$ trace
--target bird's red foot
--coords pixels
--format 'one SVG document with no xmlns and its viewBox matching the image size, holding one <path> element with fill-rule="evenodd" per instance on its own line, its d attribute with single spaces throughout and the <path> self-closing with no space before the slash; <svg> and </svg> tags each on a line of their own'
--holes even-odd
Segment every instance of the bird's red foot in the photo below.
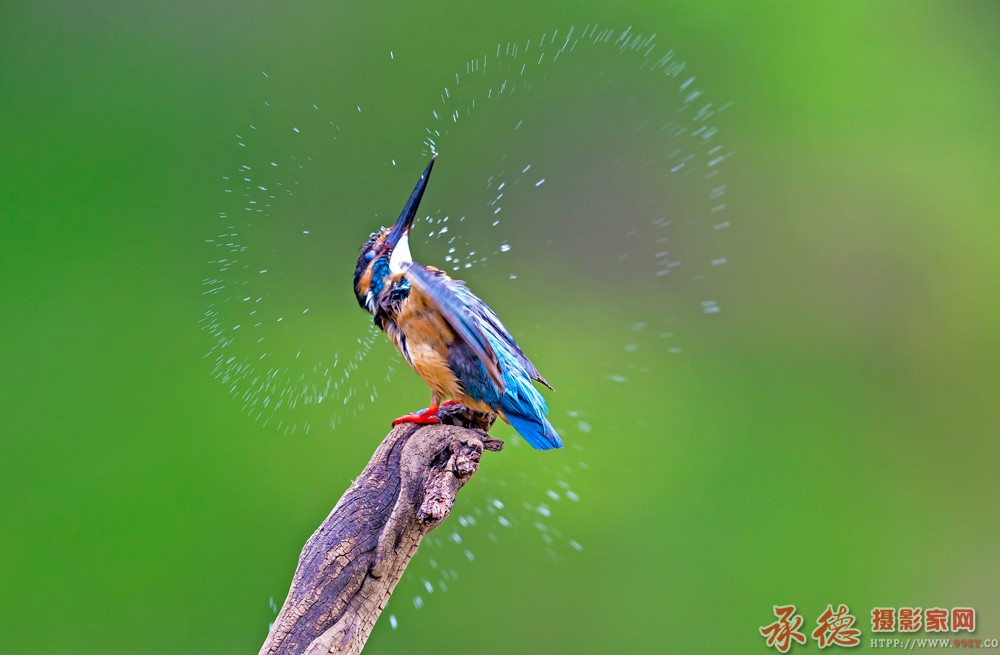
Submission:
<svg viewBox="0 0 1000 655">
<path fill-rule="evenodd" d="M 437 424 L 441 422 L 437 415 L 439 406 L 432 406 L 422 411 L 409 414 L 395 419 L 392 424 L 395 426 L 404 423 L 429 424 Z"/>
</svg>

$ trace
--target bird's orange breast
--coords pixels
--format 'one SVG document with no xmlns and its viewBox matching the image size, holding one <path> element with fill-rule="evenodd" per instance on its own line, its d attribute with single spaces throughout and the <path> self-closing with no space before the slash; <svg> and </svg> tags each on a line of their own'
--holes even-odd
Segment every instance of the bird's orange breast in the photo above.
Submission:
<svg viewBox="0 0 1000 655">
<path fill-rule="evenodd" d="M 405 346 L 412 367 L 425 381 L 434 393 L 443 399 L 462 396 L 462 387 L 448 364 L 448 356 L 449 346 L 455 341 L 456 335 L 442 315 L 434 308 L 420 292 L 414 289 L 403 303 L 395 319 L 396 327 L 405 341 Z M 396 343 L 397 348 L 403 350 L 400 343 Z"/>
</svg>

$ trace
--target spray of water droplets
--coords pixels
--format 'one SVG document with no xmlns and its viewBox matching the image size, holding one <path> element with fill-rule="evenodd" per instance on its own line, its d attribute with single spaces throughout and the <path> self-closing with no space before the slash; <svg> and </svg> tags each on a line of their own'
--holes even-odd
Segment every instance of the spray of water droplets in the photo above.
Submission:
<svg viewBox="0 0 1000 655">
<path fill-rule="evenodd" d="M 729 105 L 710 102 L 683 60 L 658 46 L 654 36 L 592 24 L 503 42 L 464 62 L 441 88 L 437 105 L 430 107 L 420 154 L 447 153 L 439 169 L 469 167 L 463 182 L 481 193 L 447 208 L 426 207 L 414 234 L 414 253 L 433 243 L 444 249 L 427 259 L 462 277 L 468 269 L 490 267 L 492 278 L 518 282 L 524 274 L 508 261 L 508 253 L 559 239 L 558 251 L 585 260 L 596 276 L 624 275 L 622 285 L 638 279 L 660 293 L 670 281 L 701 282 L 729 259 L 712 250 L 713 234 L 729 228 L 723 165 L 732 154 L 721 144 L 716 119 Z M 212 270 L 203 283 L 208 304 L 201 323 L 213 340 L 207 354 L 213 373 L 252 418 L 288 434 L 311 431 L 315 421 L 333 428 L 341 416 L 353 416 L 373 403 L 395 362 L 379 346 L 379 362 L 368 366 L 379 333 L 369 327 L 332 341 L 324 326 L 343 323 L 343 312 L 354 308 L 332 306 L 328 289 L 345 287 L 341 272 L 316 264 L 330 261 L 329 239 L 309 202 L 320 182 L 308 174 L 318 161 L 338 158 L 338 141 L 366 109 L 362 101 L 329 113 L 314 102 L 299 108 L 294 118 L 277 110 L 282 101 L 265 97 L 254 118 L 233 134 L 239 164 L 224 175 L 215 231 L 207 239 Z M 668 353 L 679 353 L 673 316 L 655 301 L 644 316 L 638 309 L 625 316 L 622 333 L 643 333 L 623 345 L 623 354 L 641 356 L 641 344 L 653 334 Z M 581 228 L 557 235 L 545 231 L 546 215 L 554 210 L 581 216 Z M 708 316 L 720 313 L 721 305 L 705 290 L 693 301 Z M 615 382 L 627 377 L 619 370 L 607 374 Z M 353 256 L 358 244 L 351 243 L 346 259 Z"/>
<path fill-rule="evenodd" d="M 680 354 L 674 305 L 688 301 L 701 316 L 715 317 L 722 309 L 705 282 L 730 260 L 715 238 L 729 230 L 725 165 L 732 155 L 720 140 L 719 119 L 729 105 L 712 102 L 677 54 L 658 45 L 654 35 L 590 24 L 581 29 L 554 30 L 500 43 L 461 63 L 445 83 L 408 155 L 441 153 L 436 178 L 452 176 L 448 200 L 422 207 L 411 243 L 416 259 L 443 267 L 457 277 L 488 268 L 490 278 L 529 290 L 545 287 L 535 272 L 519 269 L 510 253 L 541 253 L 584 285 L 605 278 L 648 294 L 648 306 L 607 311 L 621 321 L 621 358 L 600 377 L 609 384 L 625 384 L 644 371 L 642 357 L 651 348 Z M 212 340 L 207 354 L 214 375 L 253 418 L 289 434 L 315 427 L 298 412 L 322 407 L 323 423 L 335 428 L 340 417 L 357 414 L 374 402 L 400 361 L 375 344 L 385 338 L 359 316 L 332 347 L 326 329 L 357 310 L 350 295 L 333 305 L 325 288 L 345 284 L 317 262 L 329 261 L 332 238 L 316 220 L 310 194 L 327 181 L 309 175 L 318 161 L 339 157 L 338 143 L 369 110 L 369 103 L 351 101 L 349 111 L 329 112 L 312 103 L 291 119 L 273 113 L 272 99 L 266 99 L 255 118 L 234 135 L 241 162 L 223 177 L 216 231 L 208 239 L 212 272 L 203 283 L 208 305 L 202 323 Z M 560 509 L 581 500 L 573 481 L 588 470 L 580 445 L 592 429 L 586 413 L 562 406 L 551 418 L 568 445 L 557 468 L 532 477 L 500 478 L 481 470 L 476 486 L 489 492 L 477 506 L 461 506 L 443 529 L 429 536 L 389 607 L 418 607 L 456 583 L 461 562 L 474 562 L 479 552 L 511 530 L 530 530 L 546 555 L 554 560 L 584 549 L 586 544 L 557 528 Z M 387 66 L 399 58 L 399 52 L 389 51 Z M 394 629 L 402 610 L 389 614 Z M 356 256 L 357 244 L 351 243 L 346 258 Z"/>
<path fill-rule="evenodd" d="M 466 242 L 450 228 L 448 215 L 431 218 L 428 237 L 447 241 L 446 265 L 454 274 L 481 264 L 539 237 L 543 209 L 577 217 L 561 234 L 546 233 L 546 244 L 586 259 L 595 276 L 606 275 L 630 286 L 637 279 L 662 298 L 669 285 L 685 285 L 684 300 L 707 316 L 722 311 L 705 282 L 730 259 L 719 254 L 721 235 L 732 225 L 727 216 L 725 163 L 734 154 L 721 143 L 718 121 L 731 104 L 711 101 L 687 66 L 673 51 L 658 46 L 655 35 L 589 24 L 582 28 L 544 32 L 519 40 L 503 42 L 465 63 L 442 89 L 424 133 L 424 153 L 461 153 L 469 170 L 486 170 L 481 185 L 487 192 L 457 218 L 476 238 Z M 675 317 L 664 311 L 665 302 L 651 302 L 647 316 L 632 312 L 621 328 L 654 335 L 668 353 L 682 352 L 673 340 Z M 468 137 L 469 133 L 492 135 L 488 148 Z M 638 352 L 638 341 L 625 345 L 625 353 Z M 503 276 L 516 281 L 521 273 L 507 269 Z"/>
<path fill-rule="evenodd" d="M 415 559 L 411 562 L 408 575 L 403 577 L 389 602 L 392 629 L 398 626 L 399 615 L 410 609 L 420 609 L 439 595 L 447 593 L 460 579 L 463 566 L 475 566 L 480 557 L 487 561 L 496 555 L 498 546 L 513 538 L 526 541 L 536 558 L 547 563 L 557 563 L 584 550 L 584 545 L 576 538 L 560 529 L 558 517 L 564 506 L 582 502 L 574 483 L 590 467 L 579 457 L 583 449 L 576 440 L 591 429 L 576 410 L 555 418 L 556 429 L 571 443 L 566 447 L 573 457 L 563 457 L 555 466 L 547 467 L 530 475 L 522 470 L 510 475 L 495 475 L 486 467 L 476 474 L 475 488 L 487 491 L 477 502 L 468 502 L 465 497 L 442 528 L 425 537 Z M 518 449 L 531 449 L 525 444 L 513 439 L 506 446 Z"/>
<path fill-rule="evenodd" d="M 504 272 L 490 277 L 518 281 L 522 272 L 505 265 L 503 256 L 514 248 L 536 248 L 544 215 L 538 208 L 557 209 L 580 217 L 578 235 L 549 234 L 550 241 L 588 261 L 582 268 L 596 275 L 620 275 L 620 284 L 644 284 L 653 300 L 648 307 L 621 312 L 622 358 L 603 378 L 611 384 L 629 384 L 631 375 L 650 373 L 642 362 L 644 349 L 659 348 L 672 355 L 683 351 L 674 338 L 677 318 L 664 310 L 671 285 L 689 287 L 681 294 L 702 316 L 720 313 L 719 301 L 701 296 L 713 270 L 729 261 L 718 254 L 715 236 L 728 229 L 724 164 L 732 155 L 719 140 L 718 115 L 729 107 L 711 102 L 673 51 L 659 49 L 653 36 L 590 25 L 581 30 L 555 31 L 501 44 L 466 63 L 443 88 L 424 136 L 424 153 L 465 153 L 468 171 L 483 169 L 474 203 L 460 210 L 427 217 L 426 238 L 445 242 L 444 262 L 454 275 L 479 266 Z M 557 529 L 559 509 L 580 499 L 569 480 L 589 469 L 578 445 L 592 429 L 582 410 L 572 410 L 553 421 L 571 446 L 562 469 L 539 476 L 492 480 L 482 471 L 477 485 L 490 485 L 494 493 L 482 503 L 455 516 L 443 534 L 431 534 L 420 574 L 403 580 L 392 608 L 401 603 L 417 609 L 455 583 L 459 572 L 454 562 L 475 561 L 477 553 L 512 529 L 532 531 L 546 555 L 555 559 L 583 550 L 585 544 Z M 470 153 L 468 134 L 492 134 L 494 147 Z M 546 113 L 559 115 L 559 131 Z M 507 497 L 536 499 L 508 503 Z"/>
<path fill-rule="evenodd" d="M 378 398 L 379 383 L 391 376 L 395 363 L 387 360 L 369 371 L 362 367 L 380 336 L 375 327 L 358 320 L 357 330 L 341 330 L 341 339 L 332 338 L 329 327 L 341 322 L 342 312 L 330 302 L 330 289 L 345 287 L 342 271 L 329 265 L 332 247 L 341 241 L 312 205 L 318 184 L 313 169 L 335 156 L 342 129 L 338 114 L 327 112 L 314 103 L 290 109 L 266 97 L 249 122 L 234 134 L 237 166 L 221 177 L 220 204 L 213 233 L 204 240 L 209 249 L 210 274 L 203 280 L 203 293 L 208 302 L 200 323 L 212 340 L 206 354 L 213 377 L 222 383 L 248 416 L 287 435 L 311 432 L 318 415 L 321 427 L 334 429 L 342 416 L 355 416 Z M 265 71 L 262 76 L 269 85 L 272 79 Z M 356 243 L 346 249 L 356 254 Z"/>
</svg>

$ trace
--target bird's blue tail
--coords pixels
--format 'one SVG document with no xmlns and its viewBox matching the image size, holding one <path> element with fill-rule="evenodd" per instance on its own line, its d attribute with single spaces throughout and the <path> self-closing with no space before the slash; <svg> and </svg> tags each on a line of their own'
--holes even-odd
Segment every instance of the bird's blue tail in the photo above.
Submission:
<svg viewBox="0 0 1000 655">
<path fill-rule="evenodd" d="M 534 448 L 540 450 L 546 450 L 556 448 L 561 448 L 563 444 L 559 436 L 546 418 L 540 413 L 525 413 L 523 407 L 515 407 L 506 402 L 501 402 L 501 409 L 504 416 L 519 434 Z"/>
</svg>

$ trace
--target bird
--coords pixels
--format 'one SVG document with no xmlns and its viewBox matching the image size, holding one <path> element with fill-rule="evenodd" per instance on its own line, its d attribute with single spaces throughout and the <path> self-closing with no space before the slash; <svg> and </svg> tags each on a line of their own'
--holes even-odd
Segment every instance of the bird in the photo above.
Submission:
<svg viewBox="0 0 1000 655">
<path fill-rule="evenodd" d="M 354 276 L 354 289 L 359 305 L 371 314 L 374 324 L 384 332 L 406 361 L 431 389 L 431 399 L 429 408 L 397 418 L 392 424 L 408 423 L 429 424 L 441 422 L 437 415 L 441 406 L 457 403 L 482 411 L 492 411 L 512 426 L 534 449 L 545 450 L 563 447 L 562 440 L 546 417 L 548 410 L 546 401 L 533 382 L 552 388 L 522 351 L 495 312 L 460 280 L 453 279 L 441 269 L 413 262 L 409 246 L 409 237 L 416 213 L 437 157 L 435 152 L 420 177 L 395 224 L 373 233 L 361 247 Z"/>
</svg>

